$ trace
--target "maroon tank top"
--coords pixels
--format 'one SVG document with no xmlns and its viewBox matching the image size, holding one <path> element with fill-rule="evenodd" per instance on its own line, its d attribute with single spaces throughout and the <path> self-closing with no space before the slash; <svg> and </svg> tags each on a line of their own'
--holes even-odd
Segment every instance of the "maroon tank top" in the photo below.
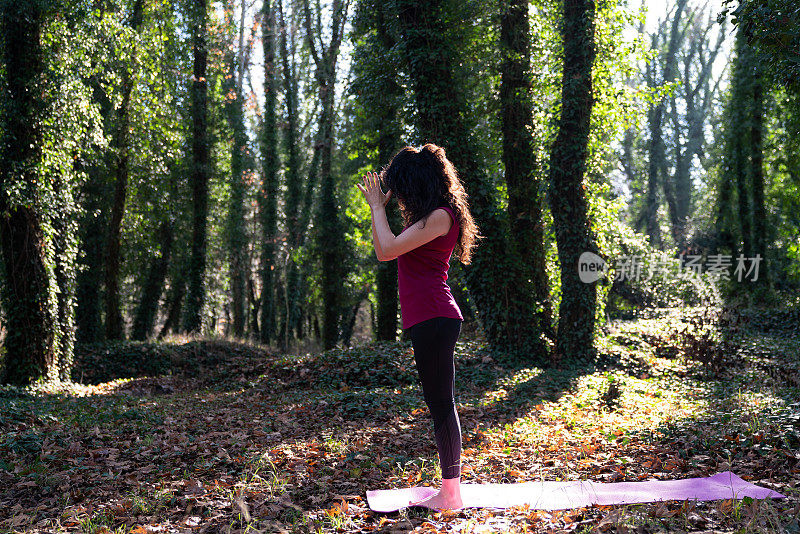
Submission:
<svg viewBox="0 0 800 534">
<path fill-rule="evenodd" d="M 460 309 L 452 296 L 450 288 L 446 282 L 448 277 L 449 261 L 458 238 L 460 225 L 450 206 L 440 206 L 449 213 L 453 221 L 449 232 L 397 257 L 399 298 L 401 308 L 402 326 L 404 330 L 422 321 L 436 317 L 445 317 L 463 319 Z"/>
</svg>

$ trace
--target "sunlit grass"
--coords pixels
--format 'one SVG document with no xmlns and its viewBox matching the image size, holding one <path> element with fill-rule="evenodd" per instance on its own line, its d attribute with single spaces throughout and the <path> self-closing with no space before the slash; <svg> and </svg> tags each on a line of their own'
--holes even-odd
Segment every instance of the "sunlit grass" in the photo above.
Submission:
<svg viewBox="0 0 800 534">
<path fill-rule="evenodd" d="M 64 517 L 89 532 L 130 531 L 137 523 L 120 524 L 124 517 L 150 516 L 168 530 L 185 518 L 174 516 L 193 502 L 192 517 L 203 526 L 214 520 L 214 528 L 254 532 L 279 527 L 302 532 L 373 530 L 410 530 L 426 521 L 440 530 L 478 531 L 483 527 L 519 532 L 546 524 L 568 525 L 569 513 L 512 510 L 493 513 L 474 509 L 451 518 L 415 509 L 384 518 L 365 511 L 364 489 L 440 484 L 439 469 L 431 423 L 405 344 L 385 345 L 277 360 L 251 374 L 251 382 L 202 387 L 158 395 L 126 390 L 137 385 L 136 380 L 114 380 L 86 394 L 41 394 L 0 399 L 5 408 L 0 417 L 9 430 L 0 436 L 1 468 L 21 479 L 56 488 L 65 481 L 55 475 L 78 464 L 88 474 L 86 488 L 119 484 L 100 467 L 107 455 L 97 451 L 117 447 L 132 469 L 153 468 L 142 478 L 160 483 L 121 493 L 120 501 L 104 496 L 93 510 L 85 507 L 86 494 L 64 492 L 55 506 L 75 512 Z M 597 342 L 607 359 L 585 368 L 544 368 L 496 362 L 472 341 L 457 346 L 456 396 L 463 432 L 462 478 L 466 482 L 519 482 L 535 480 L 582 480 L 605 481 L 680 478 L 699 470 L 741 470 L 749 465 L 747 454 L 774 455 L 777 463 L 793 443 L 779 439 L 780 427 L 796 394 L 789 375 L 772 372 L 797 358 L 798 342 L 758 334 L 749 339 L 740 365 L 715 376 L 673 351 L 669 328 L 655 319 L 619 324 Z M 786 508 L 779 502 L 700 503 L 696 508 L 651 504 L 587 511 L 574 531 L 594 532 L 601 518 L 610 529 L 692 529 L 700 525 L 695 516 L 754 532 L 786 525 Z M 301 381 L 280 387 L 275 380 L 276 369 L 297 373 L 308 368 Z M 363 375 L 372 371 L 376 365 L 392 380 L 373 387 Z M 359 383 L 342 386 L 338 373 L 350 365 Z M 321 388 L 308 379 L 330 373 Z M 125 512 L 106 513 L 124 501 Z M 236 366 L 222 370 L 236 378 Z"/>
</svg>

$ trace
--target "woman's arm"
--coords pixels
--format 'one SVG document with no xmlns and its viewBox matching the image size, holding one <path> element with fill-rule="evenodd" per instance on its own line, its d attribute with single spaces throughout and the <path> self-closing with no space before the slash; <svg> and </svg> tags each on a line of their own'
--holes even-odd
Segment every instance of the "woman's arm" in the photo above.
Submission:
<svg viewBox="0 0 800 534">
<path fill-rule="evenodd" d="M 373 240 L 377 258 L 381 261 L 389 261 L 434 239 L 449 232 L 453 222 L 448 212 L 443 209 L 436 209 L 428 216 L 426 221 L 420 221 L 404 230 L 399 236 L 394 236 L 388 223 L 384 207 L 391 196 L 391 190 L 385 196 L 381 190 L 379 177 L 377 173 L 371 172 L 364 176 L 363 185 L 356 184 L 363 194 L 371 209 Z"/>
<path fill-rule="evenodd" d="M 394 236 L 389 226 L 384 206 L 376 203 L 371 206 L 373 226 L 373 238 L 379 261 L 389 261 L 434 239 L 449 232 L 453 221 L 445 209 L 437 209 L 432 212 L 422 226 L 423 221 L 419 221 L 405 230 L 398 236 Z"/>
<path fill-rule="evenodd" d="M 384 261 L 383 254 L 377 235 L 375 222 L 374 212 L 371 217 L 372 235 L 374 247 L 376 254 L 377 259 L 380 261 Z"/>
</svg>

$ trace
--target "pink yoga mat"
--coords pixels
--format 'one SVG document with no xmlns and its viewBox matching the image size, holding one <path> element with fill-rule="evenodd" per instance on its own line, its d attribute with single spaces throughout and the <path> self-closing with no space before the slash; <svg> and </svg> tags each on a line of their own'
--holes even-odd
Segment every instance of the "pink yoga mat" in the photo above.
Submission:
<svg viewBox="0 0 800 534">
<path fill-rule="evenodd" d="M 593 505 L 631 504 L 672 500 L 713 500 L 751 498 L 757 499 L 772 498 L 785 498 L 785 496 L 772 490 L 746 482 L 731 472 L 722 472 L 706 478 L 692 478 L 679 480 L 602 483 L 587 481 L 575 481 L 563 482 L 545 481 L 510 484 L 461 484 L 461 493 L 464 507 L 506 508 L 528 504 L 531 508 L 545 510 L 557 510 L 583 507 Z M 410 502 L 421 500 L 436 493 L 437 489 L 428 487 L 414 487 L 398 489 L 367 491 L 367 501 L 372 510 L 378 512 L 392 512 L 408 506 Z"/>
</svg>

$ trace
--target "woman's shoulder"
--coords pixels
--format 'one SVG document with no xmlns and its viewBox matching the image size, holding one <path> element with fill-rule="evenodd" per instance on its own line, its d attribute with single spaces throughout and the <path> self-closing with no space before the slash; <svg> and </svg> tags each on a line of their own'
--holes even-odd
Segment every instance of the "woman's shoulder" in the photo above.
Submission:
<svg viewBox="0 0 800 534">
<path fill-rule="evenodd" d="M 450 206 L 446 205 L 442 205 L 434 209 L 432 213 L 436 213 L 439 212 L 443 214 L 446 213 L 450 216 L 455 224 L 458 224 L 458 219 L 454 210 Z"/>
<path fill-rule="evenodd" d="M 431 211 L 430 218 L 436 218 L 437 224 L 446 225 L 446 231 L 442 232 L 439 237 L 443 237 L 449 234 L 452 229 L 458 224 L 458 219 L 450 206 L 440 206 Z"/>
</svg>

